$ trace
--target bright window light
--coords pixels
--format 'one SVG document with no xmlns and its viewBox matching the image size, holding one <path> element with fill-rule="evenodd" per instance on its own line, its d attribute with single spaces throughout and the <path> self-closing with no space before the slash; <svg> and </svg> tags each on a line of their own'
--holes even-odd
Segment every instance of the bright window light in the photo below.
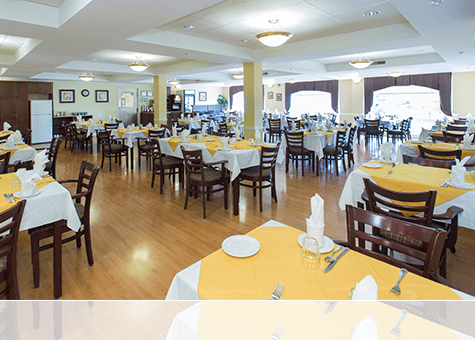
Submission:
<svg viewBox="0 0 475 340">
<path fill-rule="evenodd" d="M 331 105 L 331 95 L 329 92 L 317 91 L 300 91 L 291 94 L 291 105 L 289 111 L 291 117 L 299 117 L 303 114 L 309 113 L 311 115 L 315 115 L 319 113 L 324 114 L 335 113 Z"/>
</svg>

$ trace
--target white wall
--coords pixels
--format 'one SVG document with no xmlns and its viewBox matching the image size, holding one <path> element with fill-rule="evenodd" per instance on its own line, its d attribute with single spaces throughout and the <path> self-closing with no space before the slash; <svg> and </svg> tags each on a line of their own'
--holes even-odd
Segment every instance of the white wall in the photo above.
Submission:
<svg viewBox="0 0 475 340">
<path fill-rule="evenodd" d="M 223 95 L 223 87 L 204 85 L 181 85 L 178 90 L 195 90 L 195 105 L 217 105 L 217 101 L 218 95 Z M 206 92 L 206 101 L 199 101 L 199 92 Z M 177 89 L 173 86 L 171 89 L 172 94 L 176 93 Z"/>
<path fill-rule="evenodd" d="M 285 111 L 285 84 L 279 84 L 281 83 L 277 84 L 274 84 L 274 86 L 270 87 L 266 85 L 264 87 L 264 107 L 265 109 L 271 111 L 275 111 L 276 109 L 279 111 Z M 282 98 L 282 100 L 281 101 L 277 101 L 277 94 L 280 93 Z M 269 99 L 269 92 L 272 92 L 272 99 Z"/>
</svg>

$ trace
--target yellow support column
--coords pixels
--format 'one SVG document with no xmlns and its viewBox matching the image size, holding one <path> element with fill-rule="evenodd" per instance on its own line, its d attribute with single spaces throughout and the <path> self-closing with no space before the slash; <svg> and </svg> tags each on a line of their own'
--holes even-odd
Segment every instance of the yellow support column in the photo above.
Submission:
<svg viewBox="0 0 475 340">
<path fill-rule="evenodd" d="M 163 124 L 167 124 L 167 81 L 166 76 L 154 76 L 154 123 L 159 125 Z"/>
<path fill-rule="evenodd" d="M 256 129 L 262 129 L 262 63 L 244 63 L 244 116 L 244 135 L 245 139 L 254 138 Z"/>
</svg>

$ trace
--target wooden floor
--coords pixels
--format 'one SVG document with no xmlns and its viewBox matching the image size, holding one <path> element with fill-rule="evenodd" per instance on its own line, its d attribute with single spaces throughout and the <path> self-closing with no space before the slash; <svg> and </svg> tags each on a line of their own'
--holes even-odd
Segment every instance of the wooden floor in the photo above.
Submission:
<svg viewBox="0 0 475 340">
<path fill-rule="evenodd" d="M 144 160 L 141 169 L 128 170 L 124 165 L 113 164 L 112 172 L 109 172 L 107 160 L 99 175 L 93 196 L 92 211 L 92 234 L 94 265 L 89 268 L 84 248 L 77 249 L 74 242 L 63 246 L 63 300 L 90 299 L 164 299 L 174 275 L 178 272 L 220 248 L 223 240 L 228 236 L 246 233 L 271 219 L 305 231 L 305 219 L 311 215 L 310 199 L 316 192 L 325 199 L 325 234 L 334 239 L 346 239 L 346 232 L 344 214 L 339 208 L 338 203 L 341 191 L 349 172 L 371 157 L 378 157 L 378 147 L 368 148 L 356 146 L 357 165 L 336 177 L 334 169 L 322 171 L 319 177 L 307 170 L 304 177 L 292 167 L 286 175 L 284 165 L 277 165 L 277 186 L 278 204 L 270 200 L 270 190 L 264 190 L 264 211 L 259 213 L 258 198 L 252 197 L 252 190 L 243 188 L 241 192 L 240 216 L 233 216 L 232 209 L 224 210 L 223 193 L 215 194 L 207 205 L 207 220 L 202 219 L 202 200 L 190 200 L 188 209 L 184 211 L 184 191 L 167 179 L 163 195 L 159 195 L 159 186 L 151 187 L 151 171 L 146 169 Z M 18 260 L 20 293 L 22 299 L 53 299 L 53 287 L 52 250 L 40 253 L 40 288 L 33 289 L 29 236 L 27 232 L 21 232 L 19 239 L 19 256 Z M 463 228 L 459 234 L 456 254 L 448 253 L 448 278 L 457 289 L 475 296 L 475 231 Z M 95 153 L 89 154 L 80 150 L 76 156 L 63 148 L 59 152 L 57 174 L 57 179 L 76 178 L 82 159 L 100 165 L 101 155 Z"/>
</svg>

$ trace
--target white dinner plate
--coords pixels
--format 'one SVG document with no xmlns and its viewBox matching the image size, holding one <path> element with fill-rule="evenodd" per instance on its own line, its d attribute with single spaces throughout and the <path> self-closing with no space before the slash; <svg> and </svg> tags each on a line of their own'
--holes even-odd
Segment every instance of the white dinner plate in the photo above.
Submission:
<svg viewBox="0 0 475 340">
<path fill-rule="evenodd" d="M 217 139 L 211 138 L 206 138 L 206 141 L 214 141 Z"/>
<path fill-rule="evenodd" d="M 235 235 L 230 237 L 229 237 L 223 241 L 222 246 L 223 251 L 230 256 L 242 258 L 253 256 L 255 254 L 260 250 L 260 244 L 257 239 L 247 235 Z"/>
<path fill-rule="evenodd" d="M 40 190 L 36 189 L 35 190 L 31 195 L 23 195 L 21 192 L 21 191 L 14 194 L 13 195 L 14 197 L 21 198 L 26 198 L 35 196 L 39 194 L 40 194 Z"/>
<path fill-rule="evenodd" d="M 362 165 L 369 168 L 381 168 L 382 166 L 381 164 L 377 163 L 363 163 Z"/>
<path fill-rule="evenodd" d="M 475 186 L 469 183 L 464 183 L 463 185 L 459 185 L 454 183 L 450 180 L 449 181 L 448 179 L 447 184 L 455 188 L 459 189 L 463 189 L 467 190 L 475 188 Z"/>
<path fill-rule="evenodd" d="M 423 144 L 423 141 L 417 140 L 410 140 L 409 142 L 413 144 Z"/>
<path fill-rule="evenodd" d="M 329 237 L 325 236 L 324 235 L 324 240 L 323 245 L 319 247 L 320 254 L 321 253 L 327 253 L 333 250 L 334 248 L 334 242 Z M 299 245 L 302 246 L 303 239 L 308 235 L 305 233 L 299 236 L 297 242 L 298 240 Z"/>
</svg>

